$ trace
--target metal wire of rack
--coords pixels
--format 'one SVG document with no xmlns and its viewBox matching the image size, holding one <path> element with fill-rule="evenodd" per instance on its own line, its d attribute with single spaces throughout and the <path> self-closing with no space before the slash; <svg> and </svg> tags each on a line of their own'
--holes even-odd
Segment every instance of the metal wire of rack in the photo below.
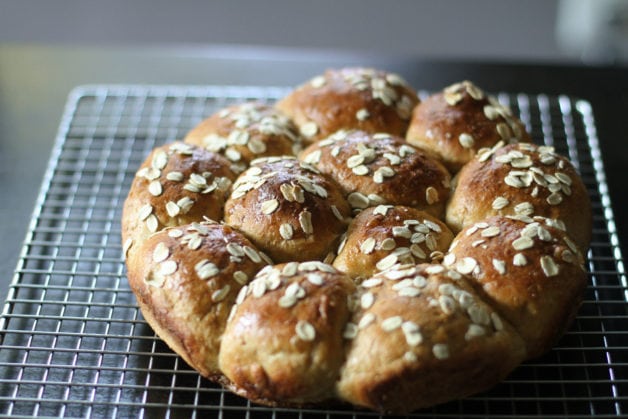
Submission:
<svg viewBox="0 0 628 419">
<path fill-rule="evenodd" d="M 137 168 L 154 146 L 179 139 L 202 118 L 227 105 L 246 100 L 274 101 L 288 91 L 280 87 L 85 86 L 75 89 L 69 97 L 48 168 L 0 320 L 0 414 L 16 417 L 226 417 L 294 418 L 377 417 L 375 413 L 340 408 L 326 409 L 283 409 L 257 406 L 201 378 L 161 341 L 144 321 L 126 281 L 119 234 L 122 204 Z M 503 93 L 498 96 L 520 116 L 537 142 L 553 145 L 559 153 L 569 156 L 580 172 L 589 191 L 594 209 L 593 240 L 588 259 L 590 285 L 576 321 L 554 350 L 543 357 L 523 364 L 505 381 L 486 393 L 419 412 L 410 417 L 562 417 L 619 416 L 628 413 L 628 333 L 625 329 L 628 319 L 628 286 L 609 199 L 592 110 L 588 102 L 568 97 Z"/>
</svg>

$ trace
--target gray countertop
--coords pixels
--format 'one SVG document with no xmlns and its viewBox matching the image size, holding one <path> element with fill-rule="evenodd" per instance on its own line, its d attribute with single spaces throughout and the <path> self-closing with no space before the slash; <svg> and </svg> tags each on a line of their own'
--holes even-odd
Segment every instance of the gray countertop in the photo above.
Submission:
<svg viewBox="0 0 628 419">
<path fill-rule="evenodd" d="M 442 62 L 435 63 L 416 58 L 371 56 L 338 51 L 301 51 L 282 49 L 215 46 L 209 47 L 112 47 L 25 45 L 0 45 L 0 195 L 3 199 L 0 208 L 0 238 L 0 295 L 4 296 L 16 265 L 47 164 L 68 93 L 76 86 L 86 84 L 183 84 L 206 85 L 266 85 L 289 86 L 295 85 L 329 67 L 362 64 L 398 71 L 416 87 L 435 90 L 463 78 L 472 79 L 488 90 L 522 91 L 571 94 L 591 100 L 599 111 L 596 116 L 616 215 L 626 214 L 626 204 L 620 186 L 622 169 L 626 167 L 626 121 L 619 116 L 628 109 L 628 70 L 615 68 L 558 67 L 535 64 L 505 64 Z"/>
</svg>

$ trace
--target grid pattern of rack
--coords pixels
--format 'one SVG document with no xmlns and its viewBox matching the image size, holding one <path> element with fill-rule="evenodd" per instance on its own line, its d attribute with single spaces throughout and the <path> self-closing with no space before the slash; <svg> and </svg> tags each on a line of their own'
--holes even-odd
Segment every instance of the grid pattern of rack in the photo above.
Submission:
<svg viewBox="0 0 628 419">
<path fill-rule="evenodd" d="M 202 379 L 156 337 L 144 321 L 127 284 L 119 236 L 122 204 L 137 168 L 153 147 L 182 137 L 194 124 L 223 106 L 246 100 L 273 101 L 287 93 L 287 89 L 255 87 L 86 86 L 75 89 L 70 95 L 44 182 L 0 321 L 0 414 L 29 417 L 221 417 L 232 412 L 244 417 L 289 417 L 314 418 L 378 416 L 372 413 L 343 409 L 273 409 L 254 405 Z M 610 206 L 591 107 L 587 102 L 565 97 L 502 93 L 498 97 L 520 115 L 536 141 L 555 146 L 559 153 L 569 156 L 582 174 L 594 206 L 594 236 L 588 259 L 590 285 L 577 320 L 555 349 L 542 358 L 523 364 L 503 383 L 483 394 L 416 413 L 411 417 L 564 416 L 568 417 L 615 416 L 628 413 L 628 335 L 626 331 L 628 288 Z"/>
</svg>

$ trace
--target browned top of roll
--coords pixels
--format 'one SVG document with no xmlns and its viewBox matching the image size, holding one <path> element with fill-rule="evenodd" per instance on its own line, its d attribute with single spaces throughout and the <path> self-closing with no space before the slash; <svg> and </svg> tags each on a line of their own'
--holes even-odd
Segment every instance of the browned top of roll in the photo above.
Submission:
<svg viewBox="0 0 628 419">
<path fill-rule="evenodd" d="M 508 215 L 541 216 L 560 220 L 583 252 L 588 249 L 592 228 L 592 211 L 587 189 L 578 173 L 568 159 L 557 154 L 552 147 L 522 143 L 482 150 L 477 157 L 462 169 L 455 180 L 454 192 L 447 207 L 446 221 L 455 232 L 462 228 L 494 215 Z"/>
<path fill-rule="evenodd" d="M 417 208 L 442 218 L 450 187 L 450 175 L 443 165 L 430 155 L 407 144 L 402 138 L 384 133 L 371 134 L 363 131 L 340 131 L 308 147 L 301 155 L 302 160 L 315 166 L 322 172 L 334 178 L 344 190 L 352 207 L 357 210 L 381 204 L 403 205 Z"/>
<path fill-rule="evenodd" d="M 205 218 L 216 220 L 222 220 L 225 199 L 230 191 L 232 183 L 236 176 L 229 168 L 230 164 L 224 157 L 193 145 L 180 142 L 174 142 L 154 149 L 145 160 L 137 172 L 123 207 L 122 226 L 122 236 L 125 252 L 142 241 L 151 234 L 169 226 L 175 226 L 201 221 Z"/>
<path fill-rule="evenodd" d="M 293 119 L 298 126 L 306 142 L 314 142 L 342 129 L 359 129 L 369 132 L 388 132 L 395 135 L 404 136 L 407 128 L 412 110 L 419 101 L 415 91 L 399 76 L 393 73 L 367 68 L 350 67 L 339 69 L 331 69 L 300 86 L 278 102 L 276 106 Z"/>
<path fill-rule="evenodd" d="M 220 368 L 239 390 L 254 400 L 267 398 L 290 403 L 309 403 L 334 398 L 334 388 L 344 356 L 342 332 L 349 316 L 348 298 L 356 288 L 351 280 L 328 265 L 318 262 L 290 263 L 265 268 L 239 295 L 231 318 L 225 330 L 220 356 Z"/>
<path fill-rule="evenodd" d="M 338 383 L 339 395 L 353 403 L 383 412 L 405 413 L 452 398 L 460 398 L 487 388 L 506 376 L 525 356 L 524 346 L 510 325 L 502 320 L 495 310 L 488 306 L 459 273 L 445 268 L 441 265 L 398 265 L 369 279 L 358 286 L 357 309 L 346 328 L 347 358 Z"/>
<path fill-rule="evenodd" d="M 443 222 L 425 212 L 410 207 L 385 205 L 381 205 L 364 210 L 356 216 L 350 225 L 345 239 L 340 245 L 337 256 L 333 263 L 334 267 L 357 279 L 365 279 L 380 271 L 387 269 L 396 264 L 415 264 L 427 262 L 437 262 L 441 260 L 448 248 L 453 238 L 453 234 Z"/>
<path fill-rule="evenodd" d="M 323 175 L 310 165 L 289 157 L 277 158 L 272 157 L 256 160 L 234 183 L 233 192 L 225 205 L 225 222 L 243 232 L 261 249 L 265 251 L 276 262 L 322 259 L 336 246 L 336 239 L 345 231 L 350 209 L 339 187 L 334 180 Z"/>
<path fill-rule="evenodd" d="M 470 161 L 480 148 L 491 147 L 500 141 L 531 141 L 522 122 L 517 119 L 508 108 L 470 82 L 465 81 L 450 86 L 424 100 L 414 109 L 411 122 L 407 132 L 406 138 L 409 143 L 438 155 L 452 173 L 457 172 L 466 162 Z"/>
<path fill-rule="evenodd" d="M 187 133 L 184 139 L 186 143 L 194 144 L 223 155 L 232 162 L 232 168 L 235 172 L 239 173 L 246 169 L 253 159 L 265 156 L 295 155 L 301 151 L 301 139 L 296 126 L 290 119 L 279 110 L 268 104 L 257 102 L 245 102 L 224 108 L 205 119 Z"/>
<path fill-rule="evenodd" d="M 452 243 L 450 253 L 444 257 L 444 264 L 472 277 L 476 282 L 476 287 L 497 311 L 514 326 L 526 342 L 529 357 L 535 357 L 550 349 L 568 326 L 578 310 L 587 281 L 587 277 L 583 265 L 583 258 L 577 246 L 555 221 L 540 217 L 510 217 L 496 216 L 476 223 L 461 231 Z"/>
<path fill-rule="evenodd" d="M 239 291 L 269 261 L 242 234 L 227 226 L 211 222 L 203 222 L 163 230 L 150 236 L 128 260 L 128 272 L 129 284 L 136 295 L 145 318 L 167 344 L 184 357 L 187 362 L 208 378 L 220 374 L 218 367 L 218 355 L 222 333 L 232 306 Z"/>
</svg>

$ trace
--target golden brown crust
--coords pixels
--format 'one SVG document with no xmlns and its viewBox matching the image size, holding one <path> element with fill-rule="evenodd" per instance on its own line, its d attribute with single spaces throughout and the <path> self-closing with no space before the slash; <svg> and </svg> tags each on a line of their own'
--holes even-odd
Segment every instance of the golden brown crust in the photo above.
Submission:
<svg viewBox="0 0 628 419">
<path fill-rule="evenodd" d="M 372 133 L 386 132 L 403 137 L 406 132 L 412 110 L 419 101 L 415 91 L 399 76 L 393 73 L 367 68 L 348 67 L 340 69 L 331 69 L 301 85 L 277 103 L 277 107 L 294 120 L 303 136 L 306 143 L 312 143 L 328 136 L 341 129 L 358 129 Z"/>
<path fill-rule="evenodd" d="M 582 180 L 569 160 L 555 153 L 552 147 L 521 143 L 483 150 L 479 155 L 462 169 L 455 180 L 454 191 L 447 207 L 446 221 L 454 232 L 494 215 L 515 215 L 540 216 L 560 220 L 564 223 L 569 234 L 580 247 L 582 253 L 588 249 L 592 230 L 592 212 L 587 190 Z"/>
<path fill-rule="evenodd" d="M 470 161 L 480 148 L 491 147 L 500 141 L 521 141 L 530 142 L 531 140 L 522 122 L 517 119 L 508 108 L 502 105 L 494 98 L 486 94 L 471 82 L 466 81 L 446 87 L 443 91 L 430 96 L 422 102 L 414 109 L 411 122 L 407 132 L 406 139 L 409 143 L 419 148 L 435 153 L 452 173 L 456 173 L 464 164 Z"/>
<path fill-rule="evenodd" d="M 232 163 L 232 168 L 236 173 L 240 173 L 246 169 L 251 161 L 259 157 L 270 156 L 297 155 L 302 149 L 301 138 L 294 122 L 272 105 L 256 102 L 245 102 L 224 108 L 202 121 L 186 134 L 184 142 L 197 145 L 205 148 L 210 151 L 222 154 Z"/>
<path fill-rule="evenodd" d="M 506 377 L 520 362 L 549 350 L 575 317 L 587 280 L 582 255 L 591 238 L 591 208 L 586 189 L 575 168 L 550 148 L 521 143 L 504 146 L 510 140 L 530 141 L 521 123 L 495 101 L 469 82 L 454 84 L 417 107 L 409 142 L 421 131 L 433 141 L 419 141 L 420 150 L 403 139 L 412 109 L 418 102 L 413 90 L 395 75 L 370 69 L 347 68 L 328 72 L 307 82 L 273 107 L 255 102 L 222 108 L 188 133 L 185 140 L 154 149 L 137 173 L 123 209 L 122 230 L 129 282 L 145 319 L 173 350 L 204 376 L 251 401 L 270 406 L 303 407 L 347 403 L 387 413 L 404 413 L 484 391 Z M 267 156 L 298 153 L 300 140 L 293 123 L 314 143 L 298 156 Z M 454 181 L 440 158 L 455 171 L 464 164 Z M 281 109 L 295 119 L 289 122 Z"/>
<path fill-rule="evenodd" d="M 406 265 L 396 267 L 376 275 L 358 287 L 358 307 L 344 333 L 347 340 L 347 357 L 337 386 L 339 395 L 352 403 L 382 412 L 405 413 L 484 390 L 506 377 L 525 357 L 524 344 L 514 331 L 480 298 L 459 273 L 447 270 L 441 265 Z"/>
<path fill-rule="evenodd" d="M 572 321 L 580 305 L 587 282 L 587 277 L 583 264 L 584 260 L 577 246 L 566 234 L 555 221 L 541 217 L 516 219 L 508 217 L 495 216 L 477 223 L 461 231 L 452 243 L 450 251 L 443 261 L 445 265 L 469 275 L 475 280 L 476 287 L 486 300 L 506 319 L 512 324 L 525 341 L 529 358 L 539 356 L 550 349 Z"/>
<path fill-rule="evenodd" d="M 353 283 L 346 275 L 339 273 L 330 266 L 319 262 L 291 263 L 265 268 L 240 294 L 230 320 L 223 336 L 220 357 L 220 367 L 229 380 L 237 387 L 243 389 L 250 397 L 277 400 L 290 403 L 314 402 L 332 398 L 339 369 L 344 360 L 342 330 L 349 316 L 347 302 L 354 289 Z"/>
<path fill-rule="evenodd" d="M 338 186 L 333 180 L 324 176 L 312 167 L 293 158 L 265 158 L 254 161 L 249 169 L 242 174 L 234 184 L 233 192 L 226 204 L 225 211 L 225 222 L 241 231 L 276 262 L 322 259 L 333 249 L 337 239 L 346 229 L 346 218 L 350 215 L 349 207 Z"/>
<path fill-rule="evenodd" d="M 131 248 L 139 246 L 149 235 L 167 227 L 183 225 L 193 222 L 199 222 L 206 218 L 220 221 L 223 216 L 224 203 L 230 191 L 232 183 L 236 176 L 229 168 L 229 162 L 221 156 L 198 147 L 178 142 L 174 142 L 154 149 L 138 170 L 124 204 L 122 219 L 122 238 L 126 254 Z"/>
<path fill-rule="evenodd" d="M 358 211 L 367 207 L 382 204 L 405 205 L 423 210 L 437 217 L 442 218 L 449 194 L 451 177 L 448 172 L 440 162 L 428 154 L 409 145 L 401 138 L 384 133 L 369 134 L 365 131 L 339 131 L 307 148 L 299 157 L 304 161 L 317 167 L 321 172 L 334 178 L 343 189 L 353 209 Z"/>
<path fill-rule="evenodd" d="M 204 376 L 210 377 L 221 373 L 217 364 L 221 337 L 228 315 L 239 291 L 267 262 L 249 241 L 241 234 L 227 226 L 208 222 L 204 222 L 163 230 L 150 236 L 136 251 L 131 253 L 127 264 L 129 283 L 137 298 L 145 318 L 164 341 Z"/>
<path fill-rule="evenodd" d="M 355 279 L 366 279 L 379 271 L 387 269 L 396 264 L 416 264 L 428 262 L 439 262 L 448 248 L 453 238 L 453 234 L 443 222 L 425 212 L 413 208 L 401 206 L 381 205 L 364 210 L 353 220 L 348 229 L 346 237 L 339 247 L 338 255 L 333 262 L 333 266 Z"/>
</svg>

